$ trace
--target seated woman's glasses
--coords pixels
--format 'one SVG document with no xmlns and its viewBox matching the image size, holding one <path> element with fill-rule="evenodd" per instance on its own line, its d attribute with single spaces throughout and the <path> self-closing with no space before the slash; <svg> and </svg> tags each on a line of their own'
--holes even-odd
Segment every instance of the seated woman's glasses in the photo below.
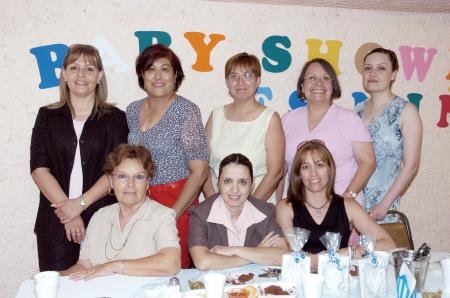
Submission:
<svg viewBox="0 0 450 298">
<path fill-rule="evenodd" d="M 131 176 L 135 184 L 147 183 L 147 177 L 145 173 L 139 173 L 132 175 L 122 172 L 118 172 L 111 174 L 116 177 L 116 178 L 119 182 L 124 183 L 128 182 L 128 181 Z"/>
</svg>

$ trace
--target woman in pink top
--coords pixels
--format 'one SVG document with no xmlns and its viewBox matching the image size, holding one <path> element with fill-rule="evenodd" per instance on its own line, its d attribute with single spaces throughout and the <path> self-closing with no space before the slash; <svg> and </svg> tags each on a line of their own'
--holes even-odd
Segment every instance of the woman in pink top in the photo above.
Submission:
<svg viewBox="0 0 450 298">
<path fill-rule="evenodd" d="M 332 100 L 341 97 L 340 86 L 335 72 L 330 63 L 323 59 L 317 58 L 305 63 L 297 83 L 298 95 L 307 101 L 308 105 L 286 113 L 282 118 L 282 122 L 286 140 L 285 162 L 289 173 L 298 147 L 302 142 L 313 139 L 322 140 L 330 151 L 336 164 L 336 172 L 335 189 L 336 193 L 345 197 L 356 199 L 362 204 L 362 188 L 367 182 L 376 165 L 374 152 L 369 133 L 360 118 L 352 111 L 334 104 Z M 281 182 L 278 191 L 278 198 L 285 198 L 287 187 Z M 319 210 L 322 206 L 313 206 Z"/>
</svg>

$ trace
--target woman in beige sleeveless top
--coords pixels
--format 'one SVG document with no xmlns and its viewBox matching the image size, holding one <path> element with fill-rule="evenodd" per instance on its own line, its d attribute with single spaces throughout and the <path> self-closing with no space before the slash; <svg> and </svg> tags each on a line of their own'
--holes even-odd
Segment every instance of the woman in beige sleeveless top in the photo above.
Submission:
<svg viewBox="0 0 450 298">
<path fill-rule="evenodd" d="M 283 173 L 285 142 L 279 114 L 259 103 L 254 99 L 261 80 L 261 67 L 259 61 L 254 55 L 250 55 L 244 52 L 233 56 L 227 62 L 225 66 L 225 73 L 226 83 L 230 95 L 233 99 L 232 103 L 216 108 L 209 117 L 206 126 L 210 157 L 209 159 L 210 175 L 203 188 L 203 192 L 206 198 L 217 192 L 217 180 L 220 161 L 226 156 L 232 153 L 242 153 L 252 161 L 255 178 L 255 184 L 252 196 L 265 201 L 275 203 L 274 191 Z"/>
</svg>

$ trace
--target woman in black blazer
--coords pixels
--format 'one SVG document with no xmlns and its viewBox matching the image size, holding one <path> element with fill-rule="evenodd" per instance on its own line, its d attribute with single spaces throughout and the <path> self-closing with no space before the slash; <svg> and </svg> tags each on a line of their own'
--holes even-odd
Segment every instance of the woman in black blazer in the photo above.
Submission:
<svg viewBox="0 0 450 298">
<path fill-rule="evenodd" d="M 77 262 L 79 254 L 79 243 L 84 239 L 85 229 L 93 213 L 100 208 L 115 202 L 114 196 L 107 195 L 110 184 L 102 169 L 106 156 L 116 146 L 127 141 L 128 129 L 124 112 L 106 102 L 107 94 L 107 86 L 101 59 L 95 47 L 77 44 L 70 47 L 64 61 L 61 73 L 59 102 L 40 108 L 32 133 L 30 153 L 30 168 L 32 177 L 40 191 L 40 202 L 34 230 L 36 234 L 40 270 L 65 270 Z"/>
</svg>

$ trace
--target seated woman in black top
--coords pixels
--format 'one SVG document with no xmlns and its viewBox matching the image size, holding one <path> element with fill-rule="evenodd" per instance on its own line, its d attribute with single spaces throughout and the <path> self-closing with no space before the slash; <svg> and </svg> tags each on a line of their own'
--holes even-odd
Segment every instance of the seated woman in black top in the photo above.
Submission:
<svg viewBox="0 0 450 298">
<path fill-rule="evenodd" d="M 395 248 L 395 243 L 385 230 L 374 221 L 355 200 L 342 197 L 334 193 L 334 184 L 336 169 L 332 156 L 322 141 L 318 140 L 311 140 L 300 144 L 293 162 L 287 199 L 282 200 L 277 203 L 277 220 L 282 229 L 294 227 L 305 228 L 311 232 L 303 250 L 311 254 L 311 264 L 312 268 L 317 268 L 317 254 L 327 249 L 318 238 L 328 231 L 341 233 L 340 253 L 347 254 L 350 230 L 354 227 L 362 234 L 366 234 L 376 240 L 375 250 L 385 250 Z M 364 251 L 361 247 L 357 247 L 353 250 L 359 258 Z"/>
</svg>

